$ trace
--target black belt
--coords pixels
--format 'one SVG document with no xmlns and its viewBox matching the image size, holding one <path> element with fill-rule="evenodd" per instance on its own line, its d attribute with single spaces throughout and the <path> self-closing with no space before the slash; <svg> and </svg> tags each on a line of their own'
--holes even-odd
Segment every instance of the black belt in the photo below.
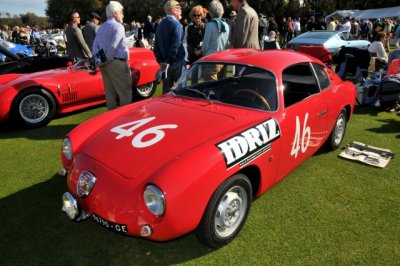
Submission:
<svg viewBox="0 0 400 266">
<path fill-rule="evenodd" d="M 114 57 L 114 59 L 119 60 L 125 62 L 127 61 L 127 59 Z"/>
</svg>

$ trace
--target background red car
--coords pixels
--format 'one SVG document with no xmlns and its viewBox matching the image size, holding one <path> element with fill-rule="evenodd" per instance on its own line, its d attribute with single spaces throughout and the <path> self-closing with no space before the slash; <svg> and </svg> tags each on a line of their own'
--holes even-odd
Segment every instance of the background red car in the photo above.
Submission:
<svg viewBox="0 0 400 266">
<path fill-rule="evenodd" d="M 169 94 L 153 99 L 149 99 L 105 113 L 81 124 L 68 134 L 62 147 L 62 159 L 69 191 L 63 195 L 63 210 L 71 220 L 81 220 L 90 217 L 97 223 L 114 232 L 161 241 L 172 239 L 194 231 L 201 242 L 213 248 L 218 248 L 228 243 L 239 233 L 245 222 L 254 198 L 260 196 L 317 151 L 325 142 L 332 150 L 339 147 L 345 134 L 346 124 L 354 109 L 356 93 L 354 84 L 342 80 L 324 64 L 312 57 L 292 51 L 265 51 L 245 49 L 223 51 L 204 57 L 191 66 Z"/>
<path fill-rule="evenodd" d="M 62 68 L 28 74 L 10 74 L 0 75 L 0 122 L 10 119 L 11 121 L 24 126 L 33 127 L 43 126 L 49 123 L 56 114 L 62 114 L 92 106 L 100 104 L 105 102 L 105 100 L 102 77 L 98 69 L 93 69 L 87 61 L 81 61 L 70 67 Z M 144 48 L 131 48 L 129 64 L 132 72 L 132 87 L 135 99 L 142 99 L 150 97 L 154 94 L 157 83 L 161 80 L 158 74 L 159 66 L 152 51 Z"/>
</svg>

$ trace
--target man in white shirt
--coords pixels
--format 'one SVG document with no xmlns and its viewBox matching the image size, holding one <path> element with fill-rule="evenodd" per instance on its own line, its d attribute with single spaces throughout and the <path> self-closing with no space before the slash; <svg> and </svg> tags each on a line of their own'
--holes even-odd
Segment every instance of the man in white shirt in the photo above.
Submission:
<svg viewBox="0 0 400 266">
<path fill-rule="evenodd" d="M 346 18 L 345 17 L 341 26 L 341 30 L 350 33 L 351 28 L 351 24 L 350 19 L 351 18 L 347 17 Z"/>
</svg>

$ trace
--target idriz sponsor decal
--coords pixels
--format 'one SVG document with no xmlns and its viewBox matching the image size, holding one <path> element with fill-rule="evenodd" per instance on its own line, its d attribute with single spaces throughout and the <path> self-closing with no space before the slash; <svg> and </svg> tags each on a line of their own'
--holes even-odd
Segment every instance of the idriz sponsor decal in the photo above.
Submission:
<svg viewBox="0 0 400 266">
<path fill-rule="evenodd" d="M 228 169 L 238 163 L 241 167 L 271 149 L 271 143 L 280 137 L 280 129 L 275 119 L 269 119 L 234 136 L 216 145 L 219 148 L 223 155 Z"/>
</svg>

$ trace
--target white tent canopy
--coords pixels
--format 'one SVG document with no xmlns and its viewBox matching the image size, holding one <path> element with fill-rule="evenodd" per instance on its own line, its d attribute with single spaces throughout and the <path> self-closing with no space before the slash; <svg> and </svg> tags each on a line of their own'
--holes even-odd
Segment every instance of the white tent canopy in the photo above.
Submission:
<svg viewBox="0 0 400 266">
<path fill-rule="evenodd" d="M 355 16 L 353 16 L 357 19 L 371 19 L 384 18 L 386 17 L 391 18 L 396 17 L 400 17 L 400 6 L 396 6 L 398 7 L 392 7 L 376 9 L 372 9 L 364 10 L 362 13 Z"/>
<path fill-rule="evenodd" d="M 337 18 L 342 18 L 347 17 L 354 18 L 362 20 L 363 19 L 373 19 L 389 17 L 393 18 L 394 17 L 399 17 L 400 19 L 400 6 L 396 6 L 398 7 L 392 7 L 376 9 L 360 10 L 338 10 L 326 16 L 326 20 L 330 17 L 334 16 Z"/>
<path fill-rule="evenodd" d="M 334 16 L 335 18 L 339 18 L 352 17 L 352 15 L 353 15 L 355 11 L 360 11 L 358 10 L 338 10 L 334 12 L 325 17 L 326 20 L 331 17 Z"/>
</svg>

